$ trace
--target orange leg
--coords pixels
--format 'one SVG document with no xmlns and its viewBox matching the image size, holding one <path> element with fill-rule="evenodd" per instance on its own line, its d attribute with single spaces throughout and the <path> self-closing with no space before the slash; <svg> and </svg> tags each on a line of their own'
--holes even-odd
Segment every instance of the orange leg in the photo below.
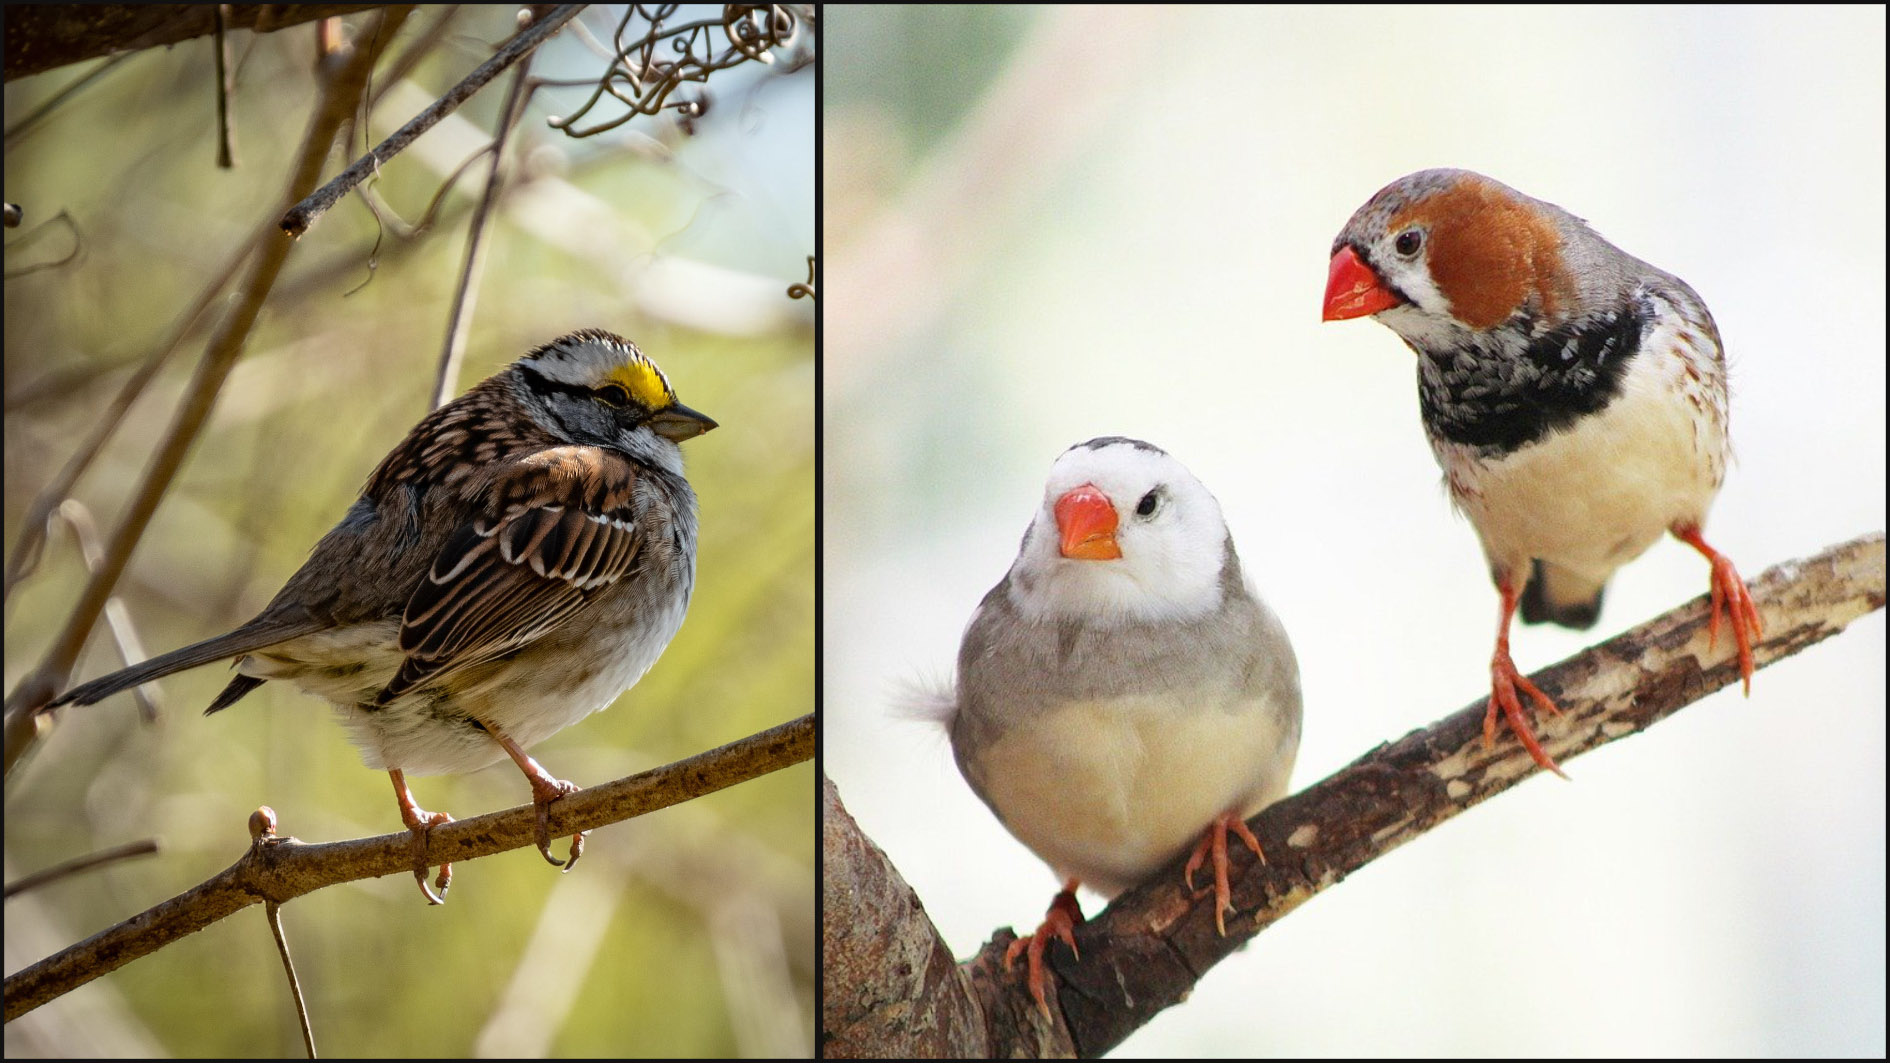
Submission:
<svg viewBox="0 0 1890 1063">
<path fill-rule="evenodd" d="M 548 808 L 551 801 L 580 789 L 576 784 L 554 778 L 509 737 L 492 725 L 485 724 L 487 730 L 497 740 L 526 776 L 531 786 L 536 814 L 536 844 L 544 858 L 554 866 L 561 866 L 567 871 L 574 867 L 581 854 L 584 838 L 581 832 L 572 836 L 572 844 L 568 861 L 555 858 L 549 852 Z"/>
<path fill-rule="evenodd" d="M 1228 878 L 1227 831 L 1234 831 L 1264 865 L 1266 860 L 1259 843 L 1237 812 L 1231 810 L 1222 813 L 1213 820 L 1203 834 L 1184 868 L 1184 883 L 1193 892 L 1192 875 L 1211 855 L 1214 872 L 1215 917 L 1217 929 L 1221 936 L 1225 936 L 1224 913 L 1234 911 Z"/>
<path fill-rule="evenodd" d="M 441 863 L 435 884 L 436 892 L 427 886 L 426 875 L 429 864 L 427 858 L 428 834 L 433 827 L 453 822 L 453 817 L 445 813 L 429 813 L 420 809 L 404 781 L 403 773 L 397 769 L 389 771 L 395 790 L 403 822 L 412 833 L 413 867 L 415 878 L 421 890 L 431 904 L 442 904 L 451 880 L 451 863 Z"/>
<path fill-rule="evenodd" d="M 1697 525 L 1679 525 L 1672 528 L 1672 534 L 1696 549 L 1710 562 L 1711 570 L 1709 617 L 1709 646 L 1716 646 L 1722 608 L 1727 613 L 1738 649 L 1739 665 L 1745 692 L 1749 696 L 1754 664 L 1751 647 L 1754 639 L 1763 635 L 1761 618 L 1749 590 L 1730 560 L 1710 547 L 1704 540 Z"/>
<path fill-rule="evenodd" d="M 1042 957 L 1049 940 L 1060 939 L 1080 958 L 1073 936 L 1073 926 L 1084 919 L 1075 894 L 1080 881 L 1074 878 L 1067 880 L 1047 911 L 1044 921 L 1034 933 L 1014 940 L 1007 949 L 1003 960 L 1005 970 L 1009 971 L 1017 954 L 1021 951 L 1027 955 L 1027 985 L 1045 1019 L 1051 1020 L 1044 989 L 1046 978 Z"/>
<path fill-rule="evenodd" d="M 1508 578 L 1498 581 L 1501 609 L 1496 648 L 1491 663 L 1492 689 L 1484 722 L 1484 738 L 1486 749 L 1493 744 L 1498 712 L 1502 712 L 1514 733 L 1539 766 L 1566 779 L 1566 775 L 1541 747 L 1525 715 L 1517 692 L 1519 688 L 1543 711 L 1553 715 L 1562 714 L 1552 700 L 1517 670 L 1510 655 L 1508 633 L 1519 598 L 1519 590 Z"/>
</svg>

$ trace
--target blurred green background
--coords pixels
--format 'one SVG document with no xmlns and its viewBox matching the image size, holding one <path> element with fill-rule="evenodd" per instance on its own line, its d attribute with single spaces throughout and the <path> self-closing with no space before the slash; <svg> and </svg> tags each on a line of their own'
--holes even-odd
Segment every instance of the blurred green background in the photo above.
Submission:
<svg viewBox="0 0 1890 1063">
<path fill-rule="evenodd" d="M 686 134 L 668 114 L 578 142 L 544 125 L 582 102 L 583 88 L 542 88 L 514 136 L 517 182 L 497 214 L 458 392 L 535 346 L 581 326 L 604 327 L 633 339 L 668 373 L 681 398 L 722 425 L 683 449 L 703 512 L 696 593 L 681 633 L 644 681 L 613 705 L 532 750 L 554 775 L 589 785 L 696 754 L 814 709 L 814 306 L 787 296 L 814 250 L 814 72 L 748 64 L 710 80 L 711 108 Z M 582 866 L 563 877 L 529 849 L 459 864 L 448 905 L 431 910 L 405 874 L 324 890 L 282 911 L 323 1053 L 338 1056 L 766 1056 L 809 1052 L 814 971 L 812 767 L 803 765 L 592 834 Z M 140 52 L 6 149 L 6 198 L 26 207 L 26 229 L 8 231 L 5 303 L 5 506 L 9 552 L 28 504 L 96 421 L 121 382 L 279 197 L 315 95 L 312 24 L 265 35 L 235 33 L 237 170 L 217 170 L 210 39 Z M 227 630 L 257 612 L 350 503 L 373 465 L 425 411 L 482 163 L 446 198 L 438 227 L 412 240 L 382 229 L 352 197 L 302 238 L 239 364 L 118 588 L 148 654 Z M 57 728 L 6 782 L 6 879 L 107 846 L 156 836 L 164 851 L 7 901 L 4 932 L 9 973 L 205 879 L 242 854 L 250 810 L 271 804 L 284 833 L 317 842 L 400 830 L 387 776 L 364 767 L 321 701 L 272 683 L 214 719 L 199 714 L 228 676 L 208 666 L 163 681 L 163 718 L 143 724 L 129 695 L 60 714 Z M 143 958 L 6 1027 L 6 1055 L 295 1055 L 302 1051 L 277 956 L 258 908 Z M 203 346 L 202 327 L 149 389 L 75 493 L 103 531 L 113 528 Z M 485 58 L 514 28 L 514 7 L 463 7 L 408 80 L 385 83 L 366 140 L 375 143 Z M 375 193 L 409 222 L 493 129 L 507 74 L 385 168 Z M 60 528 L 7 605 L 7 687 L 37 662 L 85 580 L 72 536 Z M 468 776 L 410 779 L 421 806 L 465 817 L 525 803 L 526 783 L 509 762 Z M 568 30 L 540 51 L 534 75 L 595 78 L 605 63 Z M 6 85 L 8 127 L 90 67 L 83 63 Z M 80 253 L 64 266 L 14 275 L 72 249 L 70 233 L 32 228 L 63 210 L 75 221 Z M 84 679 L 119 667 L 108 639 L 96 632 L 76 672 Z M 436 23 L 445 9 L 421 8 L 392 43 L 391 56 Z M 580 18 L 607 41 L 624 9 L 598 6 Z M 361 152 L 359 131 L 325 176 Z"/>
</svg>

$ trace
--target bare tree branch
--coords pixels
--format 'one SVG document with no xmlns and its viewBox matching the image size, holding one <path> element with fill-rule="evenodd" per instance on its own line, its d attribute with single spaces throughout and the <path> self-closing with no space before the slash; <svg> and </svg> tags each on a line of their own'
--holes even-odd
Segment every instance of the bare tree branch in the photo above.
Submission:
<svg viewBox="0 0 1890 1063">
<path fill-rule="evenodd" d="M 500 111 L 497 130 L 492 141 L 486 183 L 470 220 L 465 251 L 446 327 L 431 406 L 434 410 L 446 404 L 457 392 L 457 381 L 469 336 L 469 328 L 477 300 L 479 282 L 483 275 L 489 225 L 501 193 L 507 183 L 506 150 L 512 132 L 522 116 L 532 91 L 529 72 L 533 57 L 529 53 L 518 62 L 506 100 Z"/>
<path fill-rule="evenodd" d="M 62 688 L 94 623 L 188 451 L 206 423 L 221 387 L 242 351 L 294 244 L 260 229 L 259 246 L 233 306 L 208 343 L 204 355 L 163 440 L 156 447 L 148 469 L 107 546 L 105 556 L 40 664 L 16 686 L 7 699 L 4 764 L 9 772 L 40 731 L 22 721 Z M 384 47 L 411 9 L 396 6 L 383 13 L 377 29 L 330 71 L 293 167 L 285 200 L 292 202 L 313 188 L 335 136 L 358 106 L 377 53 L 374 41 Z"/>
<path fill-rule="evenodd" d="M 123 51 L 134 51 L 171 44 L 214 33 L 216 18 L 214 6 L 202 4 L 8 4 L 5 16 L 4 78 L 7 82 L 75 62 Z M 229 5 L 228 28 L 266 32 L 309 21 L 381 7 L 377 4 L 259 5 Z"/>
<path fill-rule="evenodd" d="M 339 842 L 311 844 L 287 837 L 254 846 L 232 866 L 198 886 L 6 978 L 4 992 L 7 1022 L 96 978 L 260 901 L 280 904 L 333 884 L 389 875 L 412 874 L 411 836 L 405 832 Z M 560 836 L 593 829 L 714 792 L 812 758 L 816 738 L 812 714 L 670 765 L 562 796 L 550 808 L 551 829 Z M 429 860 L 457 863 L 513 849 L 535 847 L 535 811 L 531 804 L 435 827 L 429 835 Z"/>
<path fill-rule="evenodd" d="M 916 897 L 827 792 L 823 848 L 825 991 L 821 1050 L 826 1056 L 1100 1056 L 1189 992 L 1208 969 L 1283 916 L 1365 864 L 1539 772 L 1526 750 L 1506 737 L 1487 750 L 1482 743 L 1483 699 L 1460 711 L 1368 753 L 1332 776 L 1266 809 L 1249 823 L 1269 855 L 1268 865 L 1240 858 L 1227 937 L 1216 935 L 1211 905 L 1197 904 L 1183 887 L 1179 864 L 1164 869 L 1075 930 L 1080 961 L 1058 947 L 1047 952 L 1057 1023 L 1044 1024 L 1019 974 L 1004 972 L 1001 957 L 1014 934 L 1002 929 L 972 958 L 956 968 Z M 1537 721 L 1542 744 L 1560 762 L 1644 729 L 1740 678 L 1730 637 L 1710 648 L 1704 595 L 1533 676 L 1566 714 Z M 1767 570 L 1751 586 L 1765 623 L 1766 638 L 1754 648 L 1755 664 L 1767 666 L 1829 637 L 1885 604 L 1885 537 L 1879 531 Z"/>
<path fill-rule="evenodd" d="M 463 103 L 499 73 L 529 53 L 583 9 L 583 4 L 561 5 L 513 37 L 492 56 L 430 106 L 326 184 L 304 198 L 285 213 L 278 225 L 293 237 L 301 237 L 316 220 L 370 174 Z"/>
<path fill-rule="evenodd" d="M 105 865 L 156 853 L 161 849 L 156 839 L 144 839 L 84 855 L 5 884 L 4 896 L 8 899 L 88 870 Z"/>
</svg>

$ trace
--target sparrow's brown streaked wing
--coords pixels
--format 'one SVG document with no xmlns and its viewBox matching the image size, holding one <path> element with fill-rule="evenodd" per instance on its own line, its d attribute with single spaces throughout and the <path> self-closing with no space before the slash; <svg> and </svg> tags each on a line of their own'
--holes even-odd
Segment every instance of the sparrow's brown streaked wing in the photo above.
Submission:
<svg viewBox="0 0 1890 1063">
<path fill-rule="evenodd" d="M 488 490 L 486 510 L 458 530 L 449 540 L 405 608 L 398 646 L 408 656 L 400 671 L 376 699 L 382 705 L 442 671 L 490 660 L 526 645 L 568 621 L 599 591 L 629 574 L 644 544 L 631 510 L 638 470 L 623 456 L 597 447 L 566 446 L 533 453 L 499 471 Z"/>
</svg>

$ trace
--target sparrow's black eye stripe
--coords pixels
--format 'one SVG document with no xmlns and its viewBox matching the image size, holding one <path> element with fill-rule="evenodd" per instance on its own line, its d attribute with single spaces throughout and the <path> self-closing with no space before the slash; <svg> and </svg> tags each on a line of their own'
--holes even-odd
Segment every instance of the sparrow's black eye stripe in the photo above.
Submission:
<svg viewBox="0 0 1890 1063">
<path fill-rule="evenodd" d="M 534 393 L 544 395 L 561 394 L 578 399 L 600 399 L 610 406 L 619 407 L 631 405 L 632 401 L 628 392 L 619 385 L 612 383 L 596 388 L 556 381 L 528 366 L 519 366 L 517 371 Z"/>
</svg>

